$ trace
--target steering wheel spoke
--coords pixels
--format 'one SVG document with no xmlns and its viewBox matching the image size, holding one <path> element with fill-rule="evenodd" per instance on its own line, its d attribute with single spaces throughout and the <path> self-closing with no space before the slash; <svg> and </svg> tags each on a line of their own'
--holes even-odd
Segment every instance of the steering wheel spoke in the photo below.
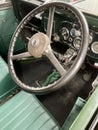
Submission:
<svg viewBox="0 0 98 130">
<path fill-rule="evenodd" d="M 49 14 L 47 28 L 47 35 L 51 41 L 52 30 L 53 28 L 53 23 L 54 17 L 55 7 L 50 7 L 49 10 Z"/>
<path fill-rule="evenodd" d="M 44 55 L 46 55 L 53 65 L 57 70 L 60 74 L 62 77 L 66 72 L 66 71 L 57 59 L 54 55 L 50 46 L 49 44 L 48 49 L 45 50 Z"/>
<path fill-rule="evenodd" d="M 29 52 L 22 52 L 24 53 L 17 54 L 12 56 L 12 60 L 19 60 L 24 58 L 28 58 L 32 56 L 31 55 Z"/>
</svg>

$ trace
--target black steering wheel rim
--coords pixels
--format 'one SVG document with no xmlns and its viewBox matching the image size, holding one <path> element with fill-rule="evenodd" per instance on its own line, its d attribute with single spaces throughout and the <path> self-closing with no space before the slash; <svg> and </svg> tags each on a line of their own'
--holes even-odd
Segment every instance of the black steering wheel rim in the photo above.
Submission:
<svg viewBox="0 0 98 130">
<path fill-rule="evenodd" d="M 86 20 L 84 16 L 78 9 L 67 3 L 59 2 L 50 2 L 52 3 L 48 3 L 36 8 L 37 9 L 32 10 L 29 14 L 25 16 L 23 20 L 21 21 L 13 35 L 9 48 L 8 57 L 8 61 L 10 73 L 14 81 L 23 89 L 29 92 L 32 92 L 37 94 L 41 94 L 49 92 L 54 91 L 60 88 L 74 77 L 75 74 L 77 73 L 81 66 L 85 58 L 87 52 L 88 46 L 89 33 L 88 26 Z M 16 44 L 15 43 L 20 32 L 27 22 L 31 20 L 30 19 L 36 15 L 40 12 L 45 11 L 43 10 L 47 8 L 48 7 L 56 7 L 54 6 L 59 6 L 69 9 L 74 12 L 74 13 L 78 18 L 81 25 L 82 31 L 83 33 L 82 34 L 83 36 L 81 48 L 78 54 L 74 64 L 72 66 L 59 80 L 58 78 L 58 81 L 53 83 L 53 84 L 48 85 L 47 87 L 35 88 L 36 87 L 26 85 L 20 81 L 15 72 L 12 59 L 13 53 L 13 49 L 15 48 L 11 46 Z"/>
</svg>

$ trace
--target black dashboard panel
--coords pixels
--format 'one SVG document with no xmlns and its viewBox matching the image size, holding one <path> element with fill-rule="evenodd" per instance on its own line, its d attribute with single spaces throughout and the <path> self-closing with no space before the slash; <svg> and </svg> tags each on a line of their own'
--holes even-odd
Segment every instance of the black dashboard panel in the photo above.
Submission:
<svg viewBox="0 0 98 130">
<path fill-rule="evenodd" d="M 39 0 L 41 1 L 37 0 L 32 0 L 34 1 L 30 0 L 19 0 L 15 1 L 17 0 L 12 0 L 12 2 L 14 9 L 15 14 L 19 21 L 21 21 L 23 17 L 27 15 L 30 11 L 39 6 L 43 4 L 44 1 Z"/>
</svg>

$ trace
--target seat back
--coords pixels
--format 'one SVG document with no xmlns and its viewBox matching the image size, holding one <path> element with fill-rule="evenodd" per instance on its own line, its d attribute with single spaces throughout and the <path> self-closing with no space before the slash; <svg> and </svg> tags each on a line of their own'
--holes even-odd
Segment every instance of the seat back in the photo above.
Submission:
<svg viewBox="0 0 98 130">
<path fill-rule="evenodd" d="M 16 89 L 18 89 L 17 85 L 15 84 L 10 75 L 9 72 L 7 64 L 0 55 L 0 102 L 1 102 L 16 91 Z"/>
</svg>

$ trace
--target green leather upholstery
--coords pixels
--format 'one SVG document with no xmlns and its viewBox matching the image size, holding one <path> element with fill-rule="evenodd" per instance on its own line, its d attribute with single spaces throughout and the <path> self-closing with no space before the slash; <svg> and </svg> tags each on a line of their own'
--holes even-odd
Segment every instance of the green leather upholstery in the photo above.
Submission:
<svg viewBox="0 0 98 130">
<path fill-rule="evenodd" d="M 7 64 L 6 63 L 0 55 L 0 102 L 5 99 L 5 98 L 11 94 L 16 90 L 17 86 L 13 81 L 10 76 Z"/>
<path fill-rule="evenodd" d="M 84 106 L 86 102 L 86 101 L 79 97 L 78 98 L 75 103 L 70 113 L 65 122 L 66 123 L 64 123 L 62 128 L 64 129 L 62 130 L 69 130 L 69 129 L 73 123 L 76 118 L 77 117 Z"/>
<path fill-rule="evenodd" d="M 23 91 L 20 92 L 4 104 L 1 106 L 0 111 L 0 130 L 61 130 L 61 129 L 56 121 L 48 112 L 42 105 L 34 95 L 27 93 Z"/>
<path fill-rule="evenodd" d="M 35 96 L 36 95 L 29 94 L 23 91 L 21 91 L 9 100 L 2 105 L 0 107 L 0 130 L 36 130 L 59 130 L 60 128 L 60 127 L 54 118 L 48 112 L 42 105 Z M 2 101 L 16 90 L 17 86 L 13 81 L 10 76 L 7 64 L 6 63 L 0 55 L 0 102 Z"/>
</svg>

